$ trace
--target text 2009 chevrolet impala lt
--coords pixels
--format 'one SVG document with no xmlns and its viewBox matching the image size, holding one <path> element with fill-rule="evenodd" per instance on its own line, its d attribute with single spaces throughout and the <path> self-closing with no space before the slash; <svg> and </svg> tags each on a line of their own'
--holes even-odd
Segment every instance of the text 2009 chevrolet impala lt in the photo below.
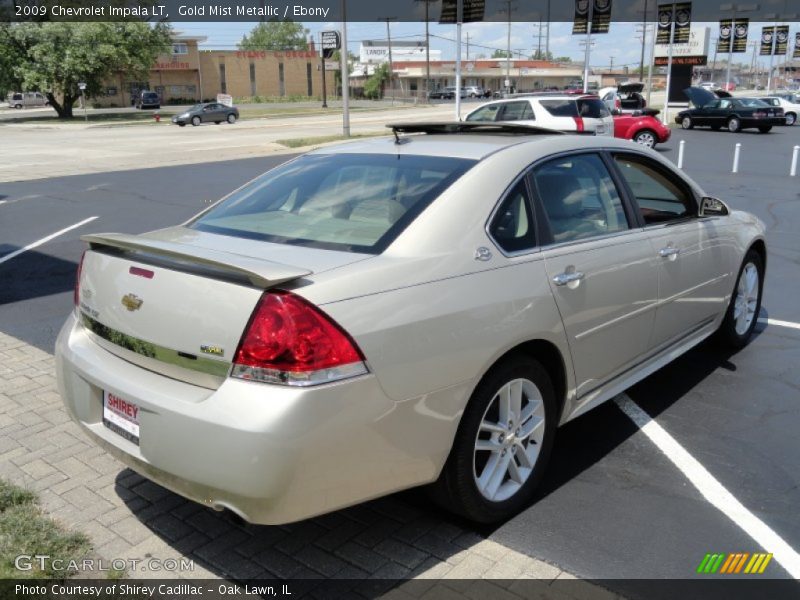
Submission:
<svg viewBox="0 0 800 600">
<path fill-rule="evenodd" d="M 395 126 L 396 138 L 364 141 L 313 151 L 264 174 L 183 225 L 140 235 L 89 235 L 75 290 L 75 306 L 57 341 L 58 381 L 69 412 L 94 440 L 134 470 L 184 496 L 259 523 L 283 524 L 428 482 L 447 507 L 477 521 L 503 520 L 529 502 L 546 466 L 557 427 L 614 396 L 714 333 L 735 346 L 744 346 L 756 325 L 766 265 L 764 225 L 750 214 L 731 210 L 651 151 L 624 140 L 566 135 L 516 124 L 451 124 Z"/>
</svg>

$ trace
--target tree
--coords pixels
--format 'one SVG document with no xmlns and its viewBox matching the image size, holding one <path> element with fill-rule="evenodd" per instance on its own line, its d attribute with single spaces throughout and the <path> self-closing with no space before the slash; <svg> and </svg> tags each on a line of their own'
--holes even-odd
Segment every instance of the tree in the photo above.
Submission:
<svg viewBox="0 0 800 600">
<path fill-rule="evenodd" d="M 270 21 L 258 24 L 251 31 L 249 35 L 244 35 L 238 46 L 240 50 L 308 50 L 307 36 L 311 31 L 304 28 L 302 24 L 291 21 L 270 20 Z"/>
<path fill-rule="evenodd" d="M 505 58 L 509 57 L 509 53 L 505 50 L 495 49 L 491 57 L 492 59 Z"/>
<path fill-rule="evenodd" d="M 372 75 L 367 80 L 364 85 L 364 94 L 367 99 L 380 99 L 382 95 L 384 85 L 389 79 L 389 75 L 390 75 L 388 62 L 385 62 L 376 67 Z"/>
<path fill-rule="evenodd" d="M 20 90 L 38 90 L 45 94 L 60 118 L 71 118 L 73 104 L 81 95 L 78 83 L 86 83 L 86 97 L 97 96 L 103 90 L 105 80 L 120 70 L 130 77 L 145 77 L 160 54 L 167 52 L 171 41 L 171 28 L 163 22 L 152 26 L 142 22 L 88 22 L 84 23 L 46 22 L 0 24 L 0 58 L 0 78 L 6 79 L 0 84 Z"/>
</svg>

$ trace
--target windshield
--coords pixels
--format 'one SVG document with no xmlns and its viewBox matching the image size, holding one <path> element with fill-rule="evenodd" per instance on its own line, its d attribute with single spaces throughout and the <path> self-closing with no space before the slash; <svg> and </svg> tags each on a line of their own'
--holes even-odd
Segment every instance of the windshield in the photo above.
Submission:
<svg viewBox="0 0 800 600">
<path fill-rule="evenodd" d="M 282 243 L 356 252 L 380 253 L 437 197 L 459 177 L 475 164 L 474 160 L 393 154 L 352 154 L 306 155 L 270 171 L 239 190 L 190 224 L 193 229 L 226 235 Z"/>
</svg>

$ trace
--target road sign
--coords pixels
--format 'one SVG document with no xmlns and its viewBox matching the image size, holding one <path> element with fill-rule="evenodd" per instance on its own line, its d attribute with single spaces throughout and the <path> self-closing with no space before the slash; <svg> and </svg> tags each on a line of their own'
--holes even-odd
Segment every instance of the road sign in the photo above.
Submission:
<svg viewBox="0 0 800 600">
<path fill-rule="evenodd" d="M 87 84 L 83 82 L 79 82 L 78 85 L 79 89 L 82 91 L 86 89 L 87 88 Z"/>
</svg>

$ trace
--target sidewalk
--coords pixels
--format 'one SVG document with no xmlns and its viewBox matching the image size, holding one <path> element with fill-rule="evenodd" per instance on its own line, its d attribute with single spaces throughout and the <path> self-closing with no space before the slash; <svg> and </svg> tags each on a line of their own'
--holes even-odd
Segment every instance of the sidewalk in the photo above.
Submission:
<svg viewBox="0 0 800 600">
<path fill-rule="evenodd" d="M 554 566 L 512 550 L 442 519 L 436 513 L 393 496 L 287 526 L 252 526 L 179 497 L 127 469 L 90 442 L 67 416 L 56 389 L 53 356 L 10 336 L 0 333 L 0 476 L 39 493 L 45 510 L 54 518 L 89 535 L 99 557 L 108 560 L 152 557 L 159 560 L 188 558 L 194 562 L 194 570 L 128 573 L 130 577 L 224 578 L 229 579 L 321 577 L 399 579 L 499 579 L 498 585 L 511 587 L 514 580 L 530 578 L 551 581 L 575 578 Z M 587 583 L 576 596 L 559 591 L 558 597 L 617 598 L 612 594 Z"/>
</svg>

